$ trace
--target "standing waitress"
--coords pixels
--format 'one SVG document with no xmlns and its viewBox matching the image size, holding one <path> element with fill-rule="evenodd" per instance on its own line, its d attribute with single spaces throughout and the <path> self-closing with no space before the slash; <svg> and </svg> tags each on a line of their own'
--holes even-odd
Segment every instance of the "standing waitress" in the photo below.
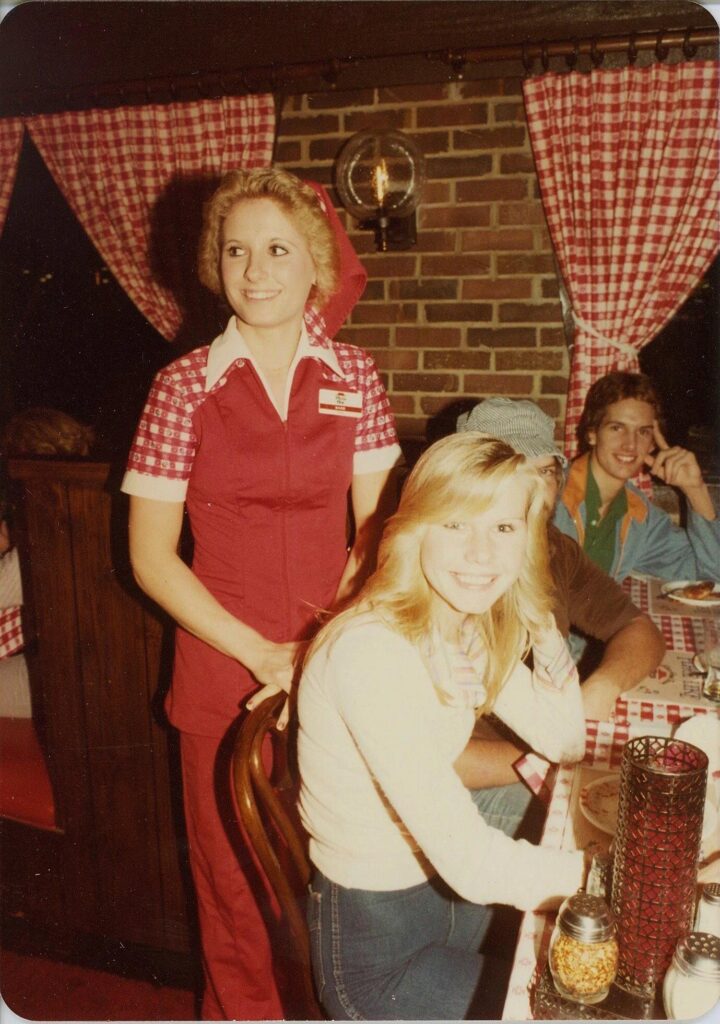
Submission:
<svg viewBox="0 0 720 1024">
<path fill-rule="evenodd" d="M 262 685 L 261 695 L 290 689 L 300 649 L 317 626 L 317 613 L 354 594 L 371 568 L 390 498 L 392 470 L 400 456 L 392 414 L 372 359 L 360 349 L 330 339 L 359 296 L 357 259 L 324 192 L 279 169 L 261 169 L 228 173 L 206 207 L 199 256 L 200 281 L 227 301 L 233 313 L 223 335 L 171 363 L 156 376 L 134 440 L 122 489 L 130 494 L 130 553 L 137 581 L 177 622 L 174 676 L 166 707 L 171 723 L 180 730 L 185 809 L 191 865 L 197 894 L 205 977 L 203 1019 L 248 1020 L 283 1018 L 267 932 L 250 883 L 229 840 L 215 792 L 219 746 L 251 693 Z M 192 569 L 177 554 L 185 506 L 195 539 Z M 355 526 L 353 547 L 347 551 L 348 494 Z M 352 297 L 344 289 L 353 271 L 356 279 Z"/>
</svg>

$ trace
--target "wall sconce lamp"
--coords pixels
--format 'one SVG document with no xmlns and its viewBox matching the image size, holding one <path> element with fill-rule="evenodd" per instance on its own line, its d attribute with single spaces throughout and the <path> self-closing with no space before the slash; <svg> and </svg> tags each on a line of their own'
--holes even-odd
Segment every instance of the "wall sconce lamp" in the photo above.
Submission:
<svg viewBox="0 0 720 1024">
<path fill-rule="evenodd" d="M 382 252 L 408 249 L 417 242 L 415 211 L 420 199 L 425 177 L 423 156 L 415 142 L 403 133 L 395 130 L 379 131 L 366 130 L 353 135 L 343 147 L 338 157 L 335 171 L 336 185 L 343 207 L 366 228 L 375 228 L 377 249 Z"/>
</svg>

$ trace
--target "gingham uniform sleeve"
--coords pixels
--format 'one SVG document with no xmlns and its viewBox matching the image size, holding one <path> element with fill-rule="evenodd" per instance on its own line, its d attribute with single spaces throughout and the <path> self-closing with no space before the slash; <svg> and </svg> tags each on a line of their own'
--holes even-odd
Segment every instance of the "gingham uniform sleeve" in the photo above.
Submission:
<svg viewBox="0 0 720 1024">
<path fill-rule="evenodd" d="M 338 354 L 343 370 L 363 397 L 363 412 L 357 423 L 353 467 L 354 475 L 380 471 L 390 469 L 402 461 L 402 453 L 398 441 L 394 418 L 387 395 L 373 360 L 366 352 L 353 346 L 341 345 Z"/>
<path fill-rule="evenodd" d="M 193 422 L 193 414 L 205 398 L 204 384 L 207 347 L 189 354 L 158 373 L 154 380 L 132 444 L 122 488 L 124 492 L 136 496 L 168 501 L 184 501 L 197 443 Z"/>
</svg>

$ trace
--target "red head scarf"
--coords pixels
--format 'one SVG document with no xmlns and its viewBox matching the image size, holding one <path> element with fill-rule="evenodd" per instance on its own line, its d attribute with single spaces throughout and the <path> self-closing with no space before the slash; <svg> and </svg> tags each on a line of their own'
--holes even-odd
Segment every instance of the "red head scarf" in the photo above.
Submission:
<svg viewBox="0 0 720 1024">
<path fill-rule="evenodd" d="M 367 279 L 367 274 L 356 253 L 324 187 L 318 183 L 311 181 L 305 181 L 319 196 L 321 206 L 333 229 L 338 243 L 340 255 L 340 282 L 338 290 L 332 295 L 325 306 L 319 311 L 325 323 L 325 329 L 328 337 L 333 338 L 347 318 L 364 291 Z"/>
</svg>

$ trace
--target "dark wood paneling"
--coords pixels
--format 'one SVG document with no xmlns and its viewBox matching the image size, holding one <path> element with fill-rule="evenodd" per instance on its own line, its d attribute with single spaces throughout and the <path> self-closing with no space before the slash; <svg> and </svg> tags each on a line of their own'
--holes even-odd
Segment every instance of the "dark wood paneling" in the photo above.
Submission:
<svg viewBox="0 0 720 1024">
<path fill-rule="evenodd" d="M 178 777 L 171 764 L 172 733 L 162 717 L 159 697 L 168 683 L 168 629 L 134 585 L 127 560 L 125 500 L 110 482 L 110 465 L 30 460 L 11 463 L 10 472 L 18 490 L 21 556 L 25 575 L 26 599 L 32 606 L 36 635 L 29 662 L 33 692 L 55 792 L 63 835 L 46 838 L 56 844 L 58 900 L 64 900 L 67 929 L 113 941 L 180 952 L 189 950 L 188 892 L 178 853 L 181 831 Z M 50 924 L 28 895 L 28 914 L 39 915 L 38 925 Z M 3 835 L 5 851 L 13 844 Z M 16 904 L 19 882 L 13 879 Z"/>
</svg>

